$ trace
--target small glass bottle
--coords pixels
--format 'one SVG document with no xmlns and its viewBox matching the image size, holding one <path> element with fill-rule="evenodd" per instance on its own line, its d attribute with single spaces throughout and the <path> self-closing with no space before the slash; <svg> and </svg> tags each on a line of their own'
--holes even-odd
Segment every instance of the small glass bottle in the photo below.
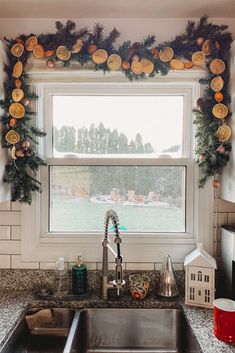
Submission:
<svg viewBox="0 0 235 353">
<path fill-rule="evenodd" d="M 82 257 L 83 256 L 79 255 L 78 256 L 77 264 L 72 267 L 72 290 L 73 294 L 80 295 L 86 295 L 87 293 L 87 271 L 86 264 L 85 266 L 82 262 Z"/>
<path fill-rule="evenodd" d="M 57 267 L 55 271 L 55 295 L 58 296 L 63 296 L 67 294 L 68 292 L 68 273 L 66 269 L 65 268 L 64 258 L 60 257 L 56 263 Z"/>
</svg>

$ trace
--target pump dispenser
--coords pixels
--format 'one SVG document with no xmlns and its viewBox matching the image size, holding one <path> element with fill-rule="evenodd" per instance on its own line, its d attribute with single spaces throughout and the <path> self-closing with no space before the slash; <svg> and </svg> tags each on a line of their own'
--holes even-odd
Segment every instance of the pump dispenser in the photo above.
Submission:
<svg viewBox="0 0 235 353">
<path fill-rule="evenodd" d="M 68 292 L 68 274 L 66 269 L 65 268 L 64 258 L 62 257 L 58 259 L 57 263 L 56 261 L 55 280 L 55 295 L 59 296 L 63 296 L 67 294 Z"/>
<path fill-rule="evenodd" d="M 87 294 L 87 271 L 86 264 L 85 266 L 82 262 L 82 256 L 80 255 L 78 255 L 77 264 L 72 267 L 72 290 L 73 294 L 80 295 L 82 296 Z"/>
</svg>

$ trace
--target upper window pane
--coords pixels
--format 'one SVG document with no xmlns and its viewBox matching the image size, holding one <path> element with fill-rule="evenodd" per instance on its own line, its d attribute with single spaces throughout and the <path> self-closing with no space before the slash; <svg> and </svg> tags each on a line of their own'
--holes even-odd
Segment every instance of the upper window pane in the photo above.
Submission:
<svg viewBox="0 0 235 353">
<path fill-rule="evenodd" d="M 182 156 L 183 116 L 183 104 L 184 98 L 182 95 L 176 96 L 171 95 L 167 96 L 121 95 L 102 95 L 98 96 L 92 95 L 82 96 L 57 95 L 53 97 L 53 151 L 55 157 L 61 156 L 61 153 L 92 154 L 147 154 L 177 157 Z"/>
</svg>

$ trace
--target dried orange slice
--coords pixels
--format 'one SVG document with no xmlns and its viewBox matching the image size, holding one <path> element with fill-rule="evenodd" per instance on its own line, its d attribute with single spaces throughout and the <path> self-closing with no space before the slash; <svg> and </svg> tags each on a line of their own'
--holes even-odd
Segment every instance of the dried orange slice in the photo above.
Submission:
<svg viewBox="0 0 235 353">
<path fill-rule="evenodd" d="M 81 50 L 83 46 L 83 41 L 80 39 L 79 39 L 76 44 L 73 45 L 71 52 L 74 54 L 79 53 Z"/>
<path fill-rule="evenodd" d="M 212 49 L 212 44 L 211 40 L 207 39 L 207 41 L 206 39 L 202 46 L 202 52 L 207 56 L 211 55 Z"/>
<path fill-rule="evenodd" d="M 131 69 L 134 74 L 138 75 L 142 73 L 143 71 L 143 64 L 139 61 L 133 61 L 131 65 Z"/>
<path fill-rule="evenodd" d="M 56 51 L 56 56 L 61 60 L 65 61 L 69 60 L 69 59 L 71 55 L 71 51 L 65 46 L 59 46 Z"/>
<path fill-rule="evenodd" d="M 227 116 L 228 112 L 228 107 L 225 105 L 221 103 L 218 103 L 213 107 L 212 112 L 215 117 L 219 119 L 223 119 Z"/>
<path fill-rule="evenodd" d="M 20 103 L 12 103 L 9 108 L 9 112 L 12 117 L 18 119 L 23 118 L 23 117 L 25 114 L 25 110 L 24 106 Z"/>
<path fill-rule="evenodd" d="M 193 67 L 194 65 L 192 61 L 188 61 L 184 62 L 184 67 L 185 69 L 189 69 Z"/>
<path fill-rule="evenodd" d="M 170 65 L 171 69 L 176 70 L 183 70 L 184 68 L 184 64 L 181 60 L 177 59 L 173 59 L 170 61 Z"/>
<path fill-rule="evenodd" d="M 212 90 L 215 92 L 219 92 L 223 87 L 224 85 L 224 81 L 221 76 L 216 76 L 218 77 L 213 78 L 210 85 Z"/>
<path fill-rule="evenodd" d="M 11 118 L 9 122 L 9 126 L 13 127 L 14 126 L 16 125 L 17 119 L 13 118 Z"/>
<path fill-rule="evenodd" d="M 36 59 L 43 59 L 45 55 L 45 52 L 43 46 L 39 44 L 38 44 L 34 46 L 33 50 L 33 54 Z"/>
<path fill-rule="evenodd" d="M 48 50 L 45 52 L 45 56 L 48 57 L 52 56 L 54 54 L 54 50 Z"/>
<path fill-rule="evenodd" d="M 220 59 L 215 59 L 211 61 L 210 66 L 210 71 L 214 74 L 218 75 L 222 74 L 225 70 L 225 65 L 224 61 L 223 61 Z"/>
<path fill-rule="evenodd" d="M 193 64 L 197 66 L 201 66 L 205 64 L 205 54 L 201 51 L 199 51 L 192 54 L 192 60 Z"/>
<path fill-rule="evenodd" d="M 155 47 L 151 49 L 151 54 L 153 55 L 154 59 L 159 59 L 159 52 L 157 48 Z"/>
<path fill-rule="evenodd" d="M 173 49 L 169 47 L 165 47 L 160 50 L 159 55 L 160 60 L 164 62 L 168 62 L 173 58 L 174 54 L 174 53 Z"/>
<path fill-rule="evenodd" d="M 20 57 L 23 53 L 24 52 L 24 48 L 23 44 L 19 43 L 17 43 L 13 45 L 11 49 L 11 53 L 16 57 Z"/>
<path fill-rule="evenodd" d="M 19 142 L 20 140 L 20 135 L 14 130 L 10 130 L 10 132 L 9 130 L 5 136 L 6 141 L 10 144 L 15 144 Z"/>
<path fill-rule="evenodd" d="M 16 78 L 19 78 L 21 75 L 23 71 L 23 65 L 21 61 L 19 61 L 14 65 L 13 70 L 12 76 Z"/>
<path fill-rule="evenodd" d="M 143 72 L 146 74 L 151 74 L 154 70 L 154 64 L 148 59 L 147 59 L 144 58 L 140 60 L 141 65 L 142 63 L 143 68 Z"/>
<path fill-rule="evenodd" d="M 94 44 L 90 44 L 88 47 L 88 52 L 89 54 L 93 54 L 97 49 L 97 46 Z"/>
<path fill-rule="evenodd" d="M 130 63 L 128 61 L 124 61 L 123 60 L 122 65 L 123 70 L 128 70 L 130 67 Z"/>
<path fill-rule="evenodd" d="M 106 50 L 102 49 L 99 49 L 95 51 L 92 56 L 92 59 L 95 64 L 102 64 L 106 62 L 108 58 L 108 54 Z"/>
<path fill-rule="evenodd" d="M 17 88 L 21 88 L 22 84 L 22 81 L 20 79 L 16 79 L 15 82 L 15 87 Z"/>
<path fill-rule="evenodd" d="M 38 40 L 36 36 L 32 36 L 28 38 L 25 43 L 25 49 L 28 51 L 33 51 L 34 47 L 38 44 Z"/>
<path fill-rule="evenodd" d="M 222 101 L 224 97 L 222 93 L 220 92 L 216 92 L 214 96 L 214 97 L 217 102 L 221 102 Z"/>
<path fill-rule="evenodd" d="M 14 102 L 18 102 L 22 100 L 24 97 L 24 92 L 23 90 L 19 88 L 15 88 L 12 92 L 12 100 L 13 98 Z"/>
<path fill-rule="evenodd" d="M 221 125 L 217 131 L 217 136 L 219 140 L 219 141 L 224 142 L 228 140 L 229 140 L 229 137 L 230 139 L 232 133 L 231 129 L 228 125 L 224 124 L 222 126 Z"/>
<path fill-rule="evenodd" d="M 122 62 L 122 60 L 120 56 L 116 54 L 112 54 L 108 57 L 107 61 L 107 65 L 110 71 L 116 71 L 120 69 Z"/>
</svg>

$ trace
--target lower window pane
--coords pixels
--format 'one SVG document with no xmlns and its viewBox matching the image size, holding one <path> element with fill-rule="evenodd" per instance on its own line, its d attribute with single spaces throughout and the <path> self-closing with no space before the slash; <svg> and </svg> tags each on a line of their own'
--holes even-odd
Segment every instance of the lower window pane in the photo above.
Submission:
<svg viewBox="0 0 235 353">
<path fill-rule="evenodd" d="M 115 210 L 119 217 L 122 232 L 185 232 L 185 167 L 135 166 L 54 166 L 50 168 L 50 232 L 92 232 L 97 231 L 102 232 L 103 228 L 103 220 L 106 211 L 111 208 Z"/>
</svg>

